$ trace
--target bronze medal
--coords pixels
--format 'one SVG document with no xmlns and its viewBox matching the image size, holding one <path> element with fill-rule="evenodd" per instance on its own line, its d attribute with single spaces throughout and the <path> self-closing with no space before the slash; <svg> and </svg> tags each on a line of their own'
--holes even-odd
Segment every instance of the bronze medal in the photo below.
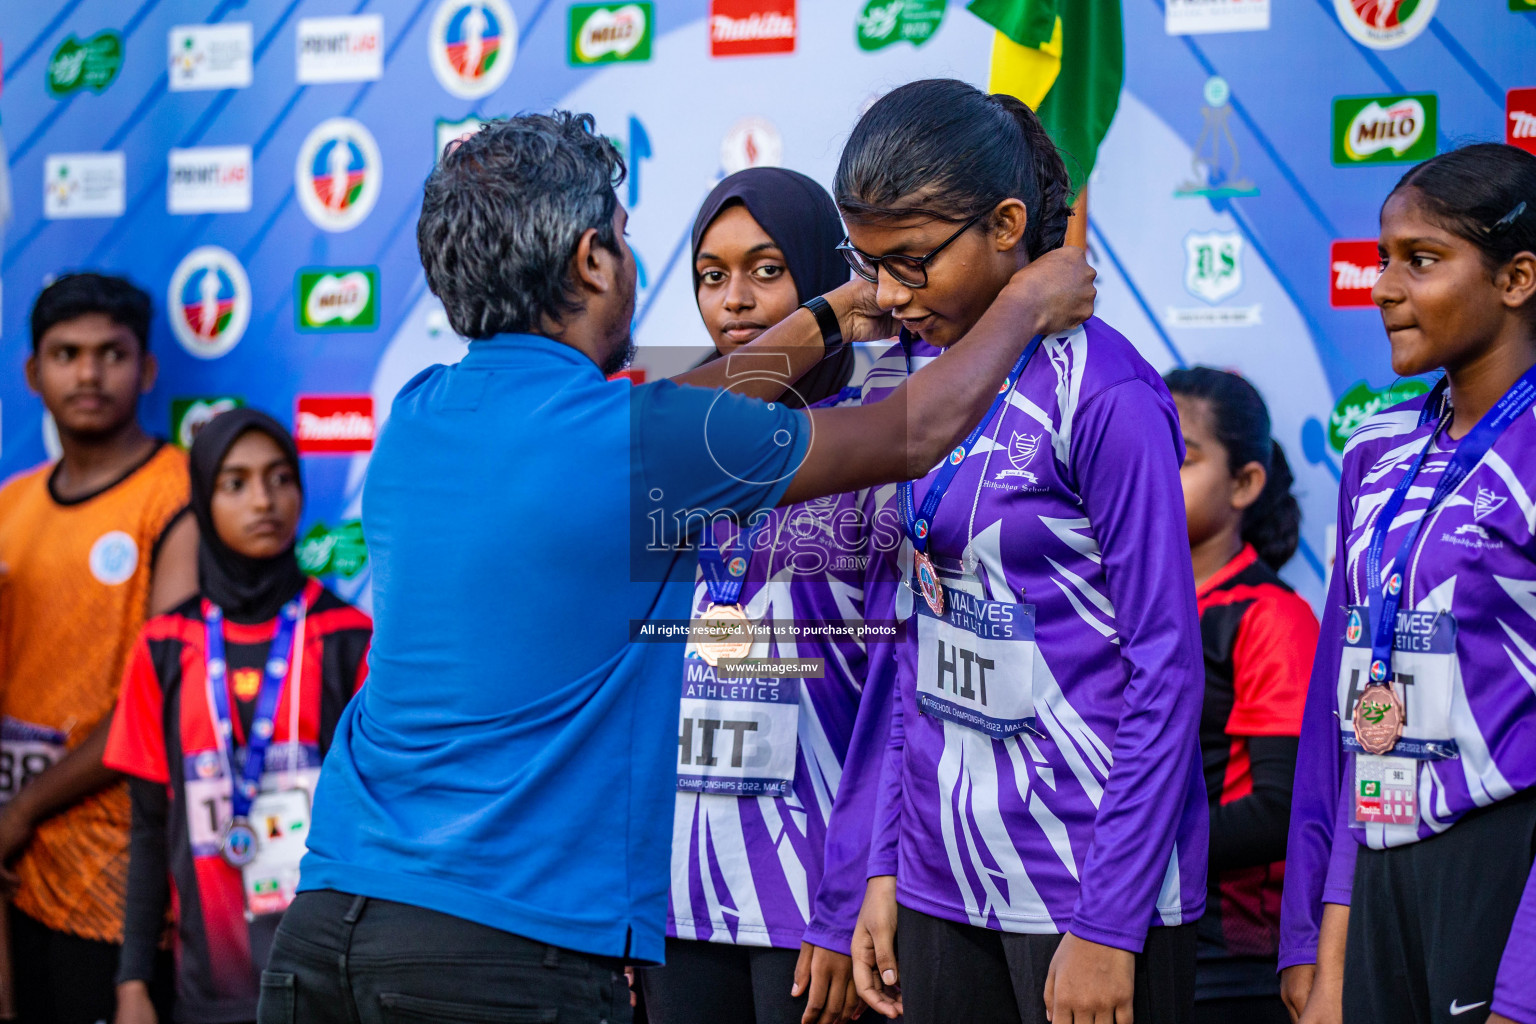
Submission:
<svg viewBox="0 0 1536 1024">
<path fill-rule="evenodd" d="M 1361 695 L 1354 710 L 1353 721 L 1356 738 L 1363 750 L 1370 755 L 1384 755 L 1393 748 L 1401 735 L 1405 717 L 1405 709 L 1393 686 L 1389 683 L 1368 685 Z"/>
<path fill-rule="evenodd" d="M 738 603 L 728 605 L 711 603 L 700 618 L 710 638 L 695 641 L 695 647 L 700 657 L 713 668 L 719 661 L 745 658 L 751 650 L 753 638 L 749 629 L 750 621 Z"/>
<path fill-rule="evenodd" d="M 914 574 L 917 579 L 920 591 L 923 597 L 935 616 L 943 616 L 945 604 L 942 584 L 931 560 L 924 552 L 914 551 Z"/>
</svg>

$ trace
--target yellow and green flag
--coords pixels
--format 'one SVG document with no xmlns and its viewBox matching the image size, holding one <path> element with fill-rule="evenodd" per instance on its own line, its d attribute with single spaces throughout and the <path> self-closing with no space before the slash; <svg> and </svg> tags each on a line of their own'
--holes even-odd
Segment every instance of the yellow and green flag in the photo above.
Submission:
<svg viewBox="0 0 1536 1024">
<path fill-rule="evenodd" d="M 1120 0 L 972 0 L 968 9 L 996 29 L 989 80 L 989 91 L 1015 95 L 1035 111 L 1063 154 L 1076 193 L 1080 191 L 1094 165 L 1097 152 L 1115 114 L 1124 77 L 1124 44 Z"/>
</svg>

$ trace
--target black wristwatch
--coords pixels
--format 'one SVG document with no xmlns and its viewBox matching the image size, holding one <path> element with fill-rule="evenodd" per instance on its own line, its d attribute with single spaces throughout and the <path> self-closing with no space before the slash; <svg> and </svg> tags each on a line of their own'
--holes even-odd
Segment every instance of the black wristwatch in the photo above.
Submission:
<svg viewBox="0 0 1536 1024">
<path fill-rule="evenodd" d="M 801 304 L 802 308 L 808 309 L 813 315 L 818 323 L 824 344 L 824 358 L 835 354 L 843 349 L 847 343 L 842 335 L 839 321 L 829 302 L 823 296 L 815 296 Z"/>
</svg>

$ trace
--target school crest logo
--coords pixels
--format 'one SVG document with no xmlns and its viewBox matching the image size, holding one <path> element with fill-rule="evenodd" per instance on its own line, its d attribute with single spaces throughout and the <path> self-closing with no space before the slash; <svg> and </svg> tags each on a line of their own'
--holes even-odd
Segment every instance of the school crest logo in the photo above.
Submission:
<svg viewBox="0 0 1536 1024">
<path fill-rule="evenodd" d="M 315 225 L 329 232 L 347 231 L 361 223 L 373 209 L 381 190 L 382 162 L 377 144 L 370 132 L 357 120 L 337 117 L 324 121 L 311 130 L 300 147 L 295 170 L 295 188 L 304 212 Z"/>
<path fill-rule="evenodd" d="M 504 83 L 514 63 L 518 40 L 516 17 L 506 0 L 442 0 L 437 9 L 429 34 L 430 61 L 436 77 L 449 93 L 460 98 L 473 99 L 488 95 Z"/>
<path fill-rule="evenodd" d="M 1190 294 L 1214 305 L 1240 290 L 1243 283 L 1242 265 L 1243 237 L 1237 232 L 1190 233 L 1184 240 L 1186 254 L 1185 288 Z"/>
<path fill-rule="evenodd" d="M 198 358 L 211 359 L 227 354 L 239 342 L 248 324 L 252 305 L 250 284 L 245 271 L 234 255 L 219 246 L 201 246 L 187 255 L 173 273 L 168 292 L 168 310 L 173 332 L 184 349 Z"/>
<path fill-rule="evenodd" d="M 1504 505 L 1508 499 L 1506 495 L 1500 495 L 1490 489 L 1479 487 L 1474 502 L 1474 519 L 1480 521 L 1496 511 Z"/>
<path fill-rule="evenodd" d="M 1351 610 L 1349 614 L 1346 631 L 1346 639 L 1348 643 L 1353 644 L 1358 643 L 1363 636 L 1363 622 L 1360 613 L 1356 610 Z"/>
<path fill-rule="evenodd" d="M 1420 35 L 1434 16 L 1438 0 L 1335 0 L 1335 10 L 1342 26 L 1355 41 L 1373 49 L 1388 50 L 1407 45 Z"/>
<path fill-rule="evenodd" d="M 132 578 L 138 566 L 138 550 L 136 542 L 129 534 L 121 531 L 111 531 L 101 536 L 93 545 L 89 554 L 89 567 L 94 577 L 102 583 L 110 586 L 123 584 Z"/>
<path fill-rule="evenodd" d="M 1037 453 L 1043 438 L 1042 434 L 1027 435 L 1013 431 L 1006 452 L 1012 468 L 1004 468 L 995 476 L 998 481 L 1011 478 L 1021 478 L 1031 486 L 1038 484 L 1038 477 L 1027 469 Z"/>
</svg>

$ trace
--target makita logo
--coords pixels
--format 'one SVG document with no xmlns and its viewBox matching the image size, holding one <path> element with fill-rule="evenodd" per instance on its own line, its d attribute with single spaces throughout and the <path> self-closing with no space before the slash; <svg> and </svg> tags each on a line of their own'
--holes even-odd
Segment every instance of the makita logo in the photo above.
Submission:
<svg viewBox="0 0 1536 1024">
<path fill-rule="evenodd" d="M 368 396 L 328 396 L 299 397 L 297 402 L 295 438 L 301 453 L 331 453 L 366 452 L 372 449 L 375 433 L 375 421 L 372 398 Z"/>
<path fill-rule="evenodd" d="M 1506 143 L 1536 153 L 1536 88 L 1511 89 L 1507 95 Z"/>
<path fill-rule="evenodd" d="M 793 16 L 774 14 L 761 15 L 755 14 L 748 18 L 738 19 L 722 15 L 711 17 L 712 42 L 737 42 L 766 40 L 793 39 L 795 35 L 795 22 Z"/>
<path fill-rule="evenodd" d="M 1381 275 L 1377 241 L 1368 239 L 1335 241 L 1331 246 L 1330 261 L 1332 276 L 1330 292 L 1330 304 L 1335 307 L 1369 307 L 1374 305 L 1370 292 Z"/>
<path fill-rule="evenodd" d="M 710 21 L 711 53 L 715 56 L 794 52 L 797 25 L 795 0 L 712 0 Z"/>
<path fill-rule="evenodd" d="M 337 412 L 322 416 L 314 413 L 300 412 L 298 427 L 298 439 L 302 442 L 348 440 L 373 440 L 374 428 L 372 417 L 355 412 Z"/>
</svg>

